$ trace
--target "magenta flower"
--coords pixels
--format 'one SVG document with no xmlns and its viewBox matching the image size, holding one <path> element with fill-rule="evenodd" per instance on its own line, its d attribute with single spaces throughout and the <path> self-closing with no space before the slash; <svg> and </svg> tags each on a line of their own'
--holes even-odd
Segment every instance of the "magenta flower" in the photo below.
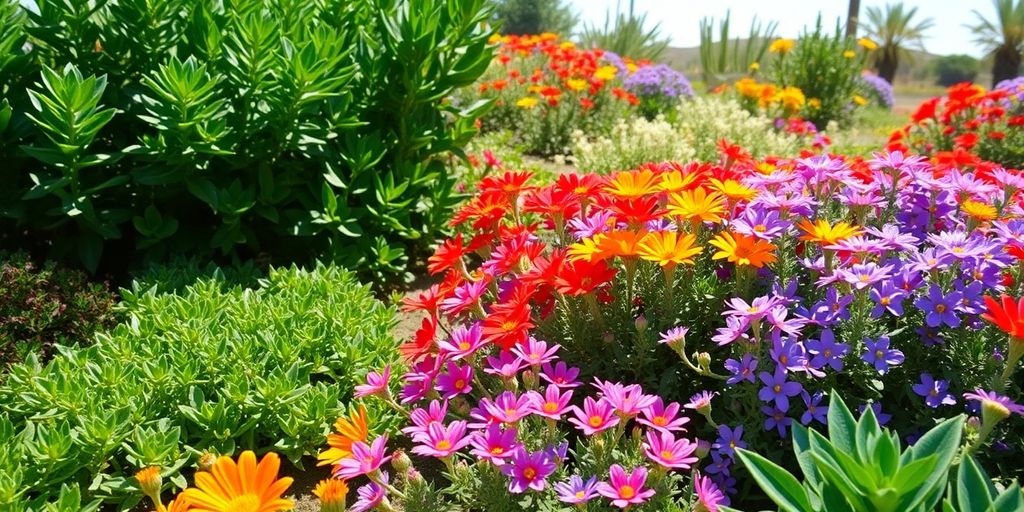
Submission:
<svg viewBox="0 0 1024 512">
<path fill-rule="evenodd" d="M 656 397 L 654 403 L 641 411 L 642 417 L 637 419 L 638 423 L 651 427 L 662 432 L 685 431 L 684 425 L 691 420 L 687 417 L 678 415 L 681 406 L 675 402 L 670 402 L 666 407 L 661 397 Z"/>
<path fill-rule="evenodd" d="M 491 424 L 485 430 L 473 432 L 470 437 L 470 442 L 473 447 L 470 453 L 497 466 L 501 466 L 522 445 L 517 442 L 517 429 L 513 427 L 502 430 L 500 424 Z"/>
<path fill-rule="evenodd" d="M 614 407 L 619 415 L 625 417 L 631 417 L 636 415 L 654 403 L 656 397 L 652 395 L 645 395 L 639 385 L 630 385 L 626 386 L 620 383 L 602 382 L 598 379 L 595 379 L 595 385 L 600 391 L 604 399 Z"/>
<path fill-rule="evenodd" d="M 619 417 L 614 414 L 614 409 L 612 405 L 603 399 L 595 400 L 591 397 L 585 397 L 583 410 L 578 407 L 574 407 L 573 411 L 576 416 L 575 418 L 570 418 L 569 422 L 574 424 L 586 435 L 590 436 L 612 427 L 619 423 Z"/>
<path fill-rule="evenodd" d="M 339 478 L 347 480 L 374 472 L 379 469 L 381 465 L 391 459 L 390 455 L 385 456 L 387 439 L 387 433 L 375 439 L 370 446 L 363 442 L 354 442 L 351 449 L 352 454 L 350 458 L 342 459 L 339 463 L 334 475 Z"/>
<path fill-rule="evenodd" d="M 561 388 L 572 388 L 580 386 L 582 384 L 576 380 L 580 372 L 578 368 L 568 366 L 565 362 L 559 361 L 553 366 L 549 363 L 545 363 L 542 367 L 540 377 L 546 381 Z"/>
<path fill-rule="evenodd" d="M 927 407 L 937 408 L 941 405 L 953 405 L 957 402 L 954 397 L 948 391 L 949 383 L 944 380 L 935 380 L 929 373 L 922 373 L 920 376 L 921 382 L 912 386 L 912 390 L 918 395 L 925 398 Z"/>
<path fill-rule="evenodd" d="M 377 395 L 384 396 L 388 395 L 388 388 L 391 372 L 391 365 L 386 365 L 382 373 L 374 371 L 369 372 L 367 376 L 367 384 L 355 386 L 354 397 L 358 398 Z"/>
<path fill-rule="evenodd" d="M 719 394 L 716 392 L 702 391 L 692 396 L 687 404 L 684 405 L 685 408 L 692 409 L 702 414 L 705 414 L 710 411 L 712 398 Z"/>
<path fill-rule="evenodd" d="M 529 412 L 541 416 L 554 420 L 561 420 L 561 415 L 566 412 L 570 400 L 573 394 L 573 390 L 568 390 L 564 393 L 561 393 L 559 387 L 553 384 L 548 386 L 543 395 L 536 391 L 530 391 L 526 394 L 531 402 L 528 408 Z"/>
<path fill-rule="evenodd" d="M 547 363 L 555 359 L 555 353 L 561 348 L 560 345 L 556 344 L 549 348 L 546 342 L 530 337 L 526 343 L 520 343 L 510 350 L 526 364 L 533 366 L 538 366 L 542 364 Z"/>
<path fill-rule="evenodd" d="M 707 476 L 701 475 L 699 471 L 694 474 L 694 490 L 697 497 L 697 505 L 694 511 L 709 512 L 719 512 L 719 505 L 727 502 L 726 498 L 724 494 Z"/>
<path fill-rule="evenodd" d="M 482 328 L 480 323 L 476 323 L 467 329 L 463 324 L 453 329 L 451 335 L 451 339 L 438 342 L 438 349 L 451 360 L 459 360 L 473 354 L 480 348 L 486 344 L 482 337 Z"/>
<path fill-rule="evenodd" d="M 679 326 L 670 329 L 660 335 L 659 343 L 665 344 L 674 349 L 680 346 L 685 340 L 688 331 L 688 327 Z"/>
<path fill-rule="evenodd" d="M 465 394 L 472 391 L 473 370 L 472 366 L 468 365 L 460 368 L 454 361 L 447 362 L 447 372 L 438 376 L 436 380 L 436 389 L 441 393 L 443 398 L 449 399 L 461 394 Z"/>
<path fill-rule="evenodd" d="M 857 264 L 852 265 L 849 269 L 838 269 L 836 272 L 840 278 L 850 284 L 857 290 L 862 290 L 876 283 L 887 279 L 891 276 L 892 266 L 880 266 L 870 261 L 869 263 Z"/>
<path fill-rule="evenodd" d="M 520 446 L 505 464 L 500 467 L 502 473 L 512 478 L 509 484 L 509 492 L 520 494 L 528 488 L 538 491 L 544 490 L 547 484 L 546 479 L 556 470 L 556 465 L 544 451 L 530 453 Z"/>
<path fill-rule="evenodd" d="M 506 391 L 501 394 L 492 402 L 485 403 L 481 400 L 481 406 L 485 408 L 493 417 L 504 423 L 513 424 L 529 414 L 529 397 L 525 395 L 518 397 L 512 391 Z"/>
<path fill-rule="evenodd" d="M 412 452 L 420 455 L 441 458 L 448 457 L 469 444 L 471 440 L 465 436 L 466 426 L 466 421 L 455 421 L 446 427 L 438 423 L 433 423 L 428 426 L 427 431 L 416 434 L 413 438 L 414 442 L 421 443 L 412 448 Z"/>
<path fill-rule="evenodd" d="M 379 479 L 382 483 L 371 482 L 358 488 L 357 491 L 358 500 L 352 506 L 349 512 L 366 512 L 374 509 L 382 502 L 387 493 L 386 485 L 389 480 L 389 476 L 387 472 L 381 471 Z"/>
<path fill-rule="evenodd" d="M 693 455 L 697 448 L 697 444 L 684 438 L 676 440 L 672 433 L 666 432 L 655 433 L 654 431 L 647 431 L 645 436 L 646 440 L 643 445 L 645 455 L 652 461 L 666 468 L 675 469 L 689 469 L 691 465 L 697 461 L 697 457 Z"/>
<path fill-rule="evenodd" d="M 453 295 L 441 301 L 440 305 L 440 309 L 453 317 L 476 304 L 486 291 L 488 282 L 484 280 L 466 282 L 455 288 Z"/>
<path fill-rule="evenodd" d="M 557 492 L 559 501 L 566 503 L 579 505 L 585 503 L 593 498 L 597 495 L 597 477 L 593 476 L 585 482 L 577 475 L 572 475 L 568 482 L 560 482 L 553 485 L 554 490 Z"/>
<path fill-rule="evenodd" d="M 752 323 L 757 321 L 764 317 L 779 301 L 777 297 L 772 295 L 757 297 L 749 304 L 741 298 L 735 297 L 726 301 L 726 304 L 729 308 L 723 314 L 743 318 Z"/>
<path fill-rule="evenodd" d="M 428 406 L 428 409 L 418 408 L 411 411 L 410 416 L 411 425 L 402 429 L 402 432 L 410 436 L 415 436 L 420 433 L 425 433 L 431 424 L 438 424 L 443 423 L 447 414 L 448 402 L 446 401 L 440 403 L 436 400 L 432 400 Z"/>
<path fill-rule="evenodd" d="M 972 392 L 966 393 L 963 395 L 965 399 L 980 402 L 983 413 L 988 409 L 995 413 L 1000 420 L 1010 416 L 1011 413 L 1020 415 L 1024 415 L 1024 407 L 1014 402 L 1010 398 L 998 394 L 994 392 L 989 392 L 979 388 Z"/>
<path fill-rule="evenodd" d="M 512 352 L 501 350 L 497 357 L 493 356 L 487 356 L 488 367 L 483 370 L 486 373 L 499 376 L 503 378 L 508 379 L 515 377 L 524 366 L 523 361 Z"/>
<path fill-rule="evenodd" d="M 612 500 L 612 504 L 620 508 L 625 508 L 633 505 L 642 503 L 655 494 L 655 490 L 643 488 L 646 481 L 647 471 L 643 466 L 634 468 L 628 476 L 620 465 L 614 463 L 609 470 L 609 483 L 601 482 L 597 484 L 597 493 Z"/>
</svg>

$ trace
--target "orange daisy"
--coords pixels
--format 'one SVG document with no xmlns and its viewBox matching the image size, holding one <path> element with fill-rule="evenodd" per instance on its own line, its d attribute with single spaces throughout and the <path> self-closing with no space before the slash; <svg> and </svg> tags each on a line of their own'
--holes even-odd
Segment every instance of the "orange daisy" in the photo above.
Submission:
<svg viewBox="0 0 1024 512">
<path fill-rule="evenodd" d="M 258 464 L 255 454 L 251 451 L 245 451 L 239 457 L 237 462 L 226 456 L 218 458 L 210 472 L 197 472 L 195 476 L 195 488 L 190 488 L 183 491 L 181 497 L 188 501 L 189 510 L 208 512 L 273 512 L 293 509 L 294 501 L 281 497 L 294 480 L 290 477 L 278 478 L 280 459 L 276 453 L 267 453 Z"/>
<path fill-rule="evenodd" d="M 329 448 L 318 454 L 318 466 L 330 464 L 337 465 L 341 460 L 351 456 L 351 448 L 354 442 L 365 442 L 368 438 L 369 433 L 367 416 L 365 408 L 361 403 L 358 410 L 350 419 L 343 417 L 337 419 L 334 426 L 337 432 L 327 435 L 327 442 Z"/>
<path fill-rule="evenodd" d="M 742 234 L 735 234 L 725 231 L 715 236 L 709 244 L 719 249 L 711 258 L 716 259 L 725 259 L 737 265 L 746 265 L 761 268 L 766 264 L 775 262 L 777 258 L 773 251 L 777 247 L 766 241 Z"/>
</svg>

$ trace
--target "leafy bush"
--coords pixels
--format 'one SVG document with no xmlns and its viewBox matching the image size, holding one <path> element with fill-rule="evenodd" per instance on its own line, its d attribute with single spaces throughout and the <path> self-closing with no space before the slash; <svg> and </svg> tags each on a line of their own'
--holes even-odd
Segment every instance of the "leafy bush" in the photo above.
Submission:
<svg viewBox="0 0 1024 512">
<path fill-rule="evenodd" d="M 184 252 L 235 260 L 269 252 L 277 262 L 308 261 L 317 253 L 380 278 L 402 272 L 409 253 L 422 250 L 443 225 L 454 201 L 442 156 L 459 150 L 474 133 L 473 121 L 488 107 L 486 102 L 457 106 L 446 99 L 455 89 L 473 82 L 486 68 L 492 58 L 484 0 L 398 0 L 301 2 L 244 0 L 227 5 L 190 0 L 135 0 L 89 3 L 41 1 L 36 14 L 9 0 L 0 9 L 0 94 L 11 106 L 0 108 L 0 175 L 7 184 L 0 198 L 3 231 L 29 230 L 53 244 L 55 256 L 77 255 L 89 270 L 106 260 L 112 267 L 137 254 L 148 260 Z"/>
<path fill-rule="evenodd" d="M 575 165 L 580 169 L 599 174 L 608 174 L 615 171 L 634 168 L 647 162 L 682 161 L 692 159 L 697 155 L 689 141 L 681 140 L 677 128 L 661 117 L 649 121 L 640 116 L 629 120 L 621 119 L 616 122 L 609 136 L 589 137 L 581 131 L 575 132 L 572 152 Z"/>
<path fill-rule="evenodd" d="M 229 453 L 243 449 L 263 451 L 272 448 L 297 462 L 301 456 L 316 453 L 333 419 L 343 412 L 355 383 L 363 379 L 367 370 L 390 363 L 394 353 L 390 332 L 395 312 L 373 299 L 367 286 L 360 285 L 350 272 L 327 266 L 312 270 L 272 269 L 259 289 L 225 288 L 217 280 L 200 280 L 179 296 L 140 289 L 122 291 L 129 320 L 102 334 L 91 348 L 67 349 L 44 366 L 34 356 L 13 368 L 0 390 L 0 508 L 39 509 L 41 503 L 55 498 L 62 485 L 77 486 L 89 498 L 130 507 L 137 499 L 132 473 L 143 466 L 160 465 L 171 474 L 192 461 L 199 450 Z M 175 478 L 175 486 L 184 487 L 183 477 Z M 383 417 L 377 424 L 386 427 L 389 420 Z"/>
<path fill-rule="evenodd" d="M 947 55 L 936 58 L 933 63 L 934 71 L 937 75 L 936 84 L 948 87 L 961 82 L 973 82 L 979 71 L 980 64 L 978 60 L 968 55 Z"/>
<path fill-rule="evenodd" d="M 695 150 L 697 159 L 703 161 L 716 161 L 719 154 L 718 143 L 722 140 L 741 146 L 749 153 L 761 157 L 770 155 L 789 156 L 797 154 L 801 146 L 801 142 L 798 137 L 779 132 L 774 129 L 773 121 L 761 115 L 753 115 L 745 111 L 734 101 L 710 97 L 680 103 L 677 125 L 683 140 L 689 141 Z"/>
<path fill-rule="evenodd" d="M 0 370 L 4 370 L 8 364 L 23 360 L 28 354 L 38 354 L 43 361 L 50 359 L 55 345 L 87 345 L 97 330 L 113 325 L 115 318 L 113 310 L 115 297 L 105 283 L 92 282 L 81 272 L 68 269 L 51 262 L 38 266 L 25 255 L 0 253 Z"/>
<path fill-rule="evenodd" d="M 998 492 L 984 471 L 967 452 L 957 461 L 964 421 L 963 416 L 947 419 L 922 435 L 912 446 L 903 451 L 897 434 L 881 428 L 873 411 L 869 407 L 856 421 L 840 396 L 833 390 L 828 413 L 828 439 L 813 429 L 797 426 L 793 430 L 794 450 L 804 476 L 803 482 L 769 459 L 741 448 L 737 450 L 738 456 L 758 484 L 783 510 L 791 512 L 870 510 L 885 512 L 934 510 L 943 499 L 943 510 L 1009 512 L 1024 509 L 1024 496 L 1017 482 Z M 958 467 L 955 481 L 949 477 L 950 468 Z"/>
<path fill-rule="evenodd" d="M 564 34 L 571 34 L 579 20 L 579 15 L 561 0 L 491 0 L 494 5 L 494 16 L 499 30 L 504 34 L 518 35 L 547 33 Z"/>
</svg>

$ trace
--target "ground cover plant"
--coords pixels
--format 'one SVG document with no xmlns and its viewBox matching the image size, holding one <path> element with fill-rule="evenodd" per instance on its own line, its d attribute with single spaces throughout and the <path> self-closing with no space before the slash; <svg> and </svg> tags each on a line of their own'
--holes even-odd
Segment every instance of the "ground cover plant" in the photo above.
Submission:
<svg viewBox="0 0 1024 512">
<path fill-rule="evenodd" d="M 250 0 L 225 5 L 173 0 L 78 3 L 40 1 L 35 12 L 12 0 L 0 1 L 0 157 L 4 162 L 0 232 L 29 248 L 82 263 L 87 269 L 118 268 L 183 252 L 232 262 L 269 254 L 276 263 L 311 262 L 316 255 L 345 264 L 377 279 L 403 277 L 408 257 L 426 249 L 455 205 L 443 158 L 460 149 L 475 131 L 473 122 L 487 107 L 487 101 L 458 105 L 442 99 L 475 80 L 491 61 L 489 10 L 483 0 L 335 1 L 305 3 Z"/>
<path fill-rule="evenodd" d="M 199 280 L 180 294 L 163 294 L 151 289 L 122 290 L 127 321 L 97 336 L 94 346 L 64 349 L 45 365 L 34 356 L 11 368 L 0 388 L 0 506 L 13 510 L 42 510 L 43 503 L 57 500 L 64 486 L 77 491 L 85 503 L 96 501 L 129 507 L 139 499 L 132 474 L 147 466 L 161 466 L 169 488 L 184 488 L 183 468 L 196 466 L 202 452 L 229 454 L 246 449 L 262 451 L 272 449 L 299 464 L 301 456 L 315 454 L 335 417 L 344 414 L 355 385 L 363 380 L 369 368 L 381 368 L 395 359 L 390 331 L 395 311 L 374 300 L 367 286 L 359 284 L 352 273 L 327 266 L 310 270 L 272 269 L 257 290 L 226 286 L 218 279 Z M 387 429 L 390 419 L 375 412 L 375 427 Z"/>
</svg>

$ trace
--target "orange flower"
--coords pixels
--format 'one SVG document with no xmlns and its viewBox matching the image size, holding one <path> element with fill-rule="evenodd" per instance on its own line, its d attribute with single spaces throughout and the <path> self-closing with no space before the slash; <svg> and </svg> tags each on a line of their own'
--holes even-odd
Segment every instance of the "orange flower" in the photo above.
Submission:
<svg viewBox="0 0 1024 512">
<path fill-rule="evenodd" d="M 702 186 L 692 190 L 688 190 L 678 193 L 669 194 L 668 213 L 691 221 L 720 223 L 725 213 L 725 198 L 717 192 L 708 193 Z"/>
<path fill-rule="evenodd" d="M 719 249 L 711 258 L 716 259 L 725 259 L 737 265 L 747 265 L 762 268 L 765 264 L 774 262 L 778 259 L 773 252 L 776 248 L 773 244 L 747 235 L 730 233 L 726 231 L 719 234 L 709 241 L 709 244 Z"/>
<path fill-rule="evenodd" d="M 181 496 L 189 502 L 190 510 L 210 512 L 273 512 L 292 509 L 295 505 L 291 500 L 280 498 L 291 484 L 293 479 L 289 477 L 277 478 L 281 460 L 276 453 L 267 453 L 257 465 L 256 455 L 251 451 L 245 451 L 240 455 L 237 463 L 229 457 L 221 457 L 215 462 L 211 472 L 198 472 L 195 476 L 195 488 L 186 489 Z"/>
<path fill-rule="evenodd" d="M 647 232 L 619 231 L 612 231 L 605 234 L 601 239 L 600 246 L 601 250 L 612 256 L 627 257 L 632 257 L 638 255 L 638 247 L 641 240 L 646 236 Z"/>
<path fill-rule="evenodd" d="M 446 240 L 437 249 L 434 254 L 428 258 L 428 271 L 432 274 L 440 273 L 452 268 L 461 269 L 464 264 L 462 260 L 463 255 L 468 252 L 467 248 L 463 245 L 462 234 L 458 233 L 454 238 Z"/>
<path fill-rule="evenodd" d="M 816 242 L 825 245 L 833 245 L 845 239 L 862 233 L 861 228 L 844 222 L 839 222 L 832 226 L 826 219 L 818 219 L 812 224 L 809 220 L 805 219 L 797 226 L 807 234 L 800 237 L 801 240 Z"/>
<path fill-rule="evenodd" d="M 694 264 L 692 257 L 702 252 L 702 247 L 695 245 L 696 237 L 692 234 L 677 235 L 674 231 L 661 231 L 649 233 L 641 242 L 638 248 L 639 254 L 642 259 L 655 262 L 664 267 L 673 267 L 679 264 Z"/>
<path fill-rule="evenodd" d="M 749 200 L 753 198 L 757 195 L 757 191 L 733 179 L 719 180 L 715 178 L 711 178 L 709 182 L 712 189 L 720 193 L 729 199 L 734 201 L 741 200 Z"/>
<path fill-rule="evenodd" d="M 337 433 L 328 434 L 327 441 L 329 448 L 318 454 L 318 466 L 331 464 L 336 466 L 341 460 L 351 456 L 351 447 L 356 442 L 365 442 L 369 435 L 367 414 L 364 406 L 360 405 L 358 410 L 350 418 L 338 417 L 334 426 Z"/>
<path fill-rule="evenodd" d="M 657 177 L 653 171 L 649 169 L 641 169 L 643 170 L 625 171 L 616 174 L 605 188 L 607 192 L 619 197 L 631 199 L 639 198 L 648 194 L 659 191 Z"/>
<path fill-rule="evenodd" d="M 320 502 L 322 512 L 344 512 L 346 504 L 346 499 L 349 489 L 345 481 L 335 478 L 331 478 L 320 481 L 316 486 L 313 492 Z"/>
</svg>

